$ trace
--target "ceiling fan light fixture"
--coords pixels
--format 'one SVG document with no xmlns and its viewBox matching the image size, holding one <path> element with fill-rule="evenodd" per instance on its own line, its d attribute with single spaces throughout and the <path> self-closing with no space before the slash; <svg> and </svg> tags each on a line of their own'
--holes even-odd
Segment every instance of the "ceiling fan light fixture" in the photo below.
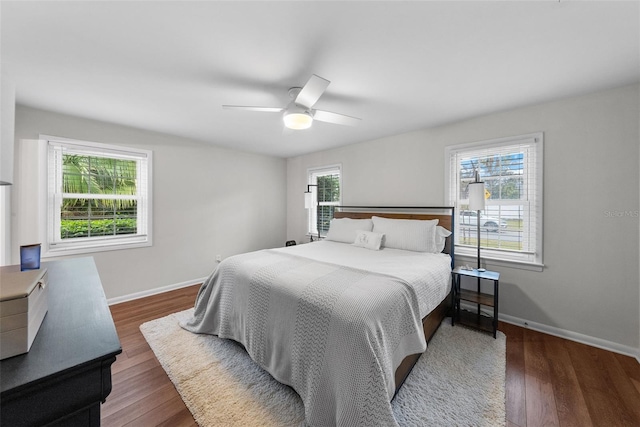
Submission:
<svg viewBox="0 0 640 427">
<path fill-rule="evenodd" d="M 307 112 L 286 112 L 283 116 L 284 123 L 287 128 L 295 130 L 301 130 L 310 128 L 313 122 L 312 116 Z"/>
<path fill-rule="evenodd" d="M 285 108 L 257 106 L 223 105 L 224 109 L 266 112 L 282 112 L 282 118 L 286 128 L 294 130 L 301 130 L 310 128 L 314 121 L 353 126 L 357 125 L 361 119 L 333 112 L 315 109 L 313 107 L 331 82 L 314 74 L 303 87 L 291 87 L 288 92 L 291 100 Z"/>
</svg>

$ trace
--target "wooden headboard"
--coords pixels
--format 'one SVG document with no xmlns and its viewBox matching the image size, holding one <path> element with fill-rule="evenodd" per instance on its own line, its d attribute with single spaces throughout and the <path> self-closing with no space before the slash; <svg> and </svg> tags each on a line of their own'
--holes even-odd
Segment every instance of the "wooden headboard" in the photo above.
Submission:
<svg viewBox="0 0 640 427">
<path fill-rule="evenodd" d="M 334 218 L 366 219 L 375 216 L 396 219 L 431 220 L 435 219 L 439 220 L 438 224 L 453 233 L 446 239 L 446 243 L 443 252 L 449 254 L 452 259 L 452 266 L 454 259 L 454 247 L 453 243 L 454 221 L 455 208 L 451 207 L 381 207 L 337 206 L 334 212 Z M 426 209 L 446 213 L 425 213 Z"/>
</svg>

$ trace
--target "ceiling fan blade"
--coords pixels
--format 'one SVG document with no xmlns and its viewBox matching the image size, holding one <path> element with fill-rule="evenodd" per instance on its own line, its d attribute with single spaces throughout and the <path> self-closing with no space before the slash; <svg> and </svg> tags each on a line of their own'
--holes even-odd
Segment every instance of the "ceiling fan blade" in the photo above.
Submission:
<svg viewBox="0 0 640 427">
<path fill-rule="evenodd" d="M 314 74 L 300 91 L 294 102 L 299 105 L 310 108 L 315 104 L 331 82 Z"/>
<path fill-rule="evenodd" d="M 316 120 L 331 123 L 338 124 L 342 125 L 355 126 L 362 120 L 359 118 L 331 112 L 319 110 L 314 110 L 313 118 Z"/>
<path fill-rule="evenodd" d="M 222 106 L 223 109 L 238 110 L 250 111 L 265 112 L 281 112 L 285 109 L 284 108 L 276 107 L 271 107 L 249 106 L 226 105 L 225 105 Z"/>
</svg>

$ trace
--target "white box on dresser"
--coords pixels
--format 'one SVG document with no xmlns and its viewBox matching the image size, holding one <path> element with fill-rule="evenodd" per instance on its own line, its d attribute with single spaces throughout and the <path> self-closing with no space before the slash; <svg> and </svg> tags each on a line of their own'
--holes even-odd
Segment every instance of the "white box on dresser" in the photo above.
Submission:
<svg viewBox="0 0 640 427">
<path fill-rule="evenodd" d="M 0 266 L 0 360 L 28 352 L 39 330 L 48 309 L 47 280 L 47 269 L 20 271 L 20 266 Z"/>
</svg>

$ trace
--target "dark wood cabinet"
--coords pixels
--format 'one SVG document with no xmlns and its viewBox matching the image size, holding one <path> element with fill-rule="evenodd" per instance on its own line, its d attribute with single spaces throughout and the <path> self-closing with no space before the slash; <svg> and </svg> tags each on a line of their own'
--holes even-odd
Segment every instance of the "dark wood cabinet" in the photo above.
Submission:
<svg viewBox="0 0 640 427">
<path fill-rule="evenodd" d="M 37 426 L 44 425 L 67 426 L 100 426 L 100 406 L 111 392 L 111 365 L 122 350 L 93 258 L 85 257 L 43 263 L 49 274 L 49 305 L 47 314 L 29 352 L 0 362 L 0 424 L 8 426 Z"/>
</svg>

